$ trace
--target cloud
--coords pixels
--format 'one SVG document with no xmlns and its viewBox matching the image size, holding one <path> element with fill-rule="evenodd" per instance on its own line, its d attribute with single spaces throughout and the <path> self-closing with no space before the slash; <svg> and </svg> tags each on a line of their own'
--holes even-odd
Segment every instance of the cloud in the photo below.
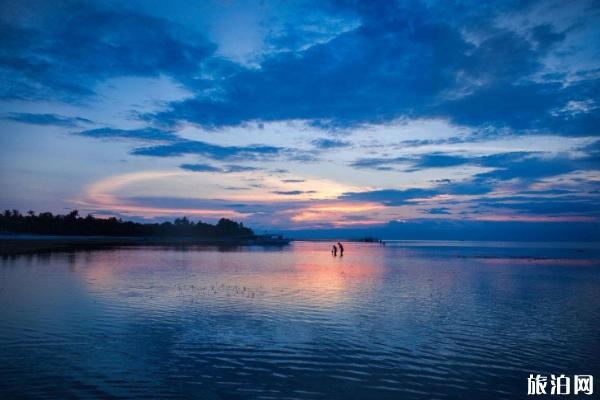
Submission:
<svg viewBox="0 0 600 400">
<path fill-rule="evenodd" d="M 363 158 L 353 161 L 350 165 L 353 167 L 361 169 L 376 169 L 387 168 L 391 169 L 390 165 L 401 164 L 407 164 L 412 162 L 415 160 L 408 157 L 401 157 L 387 158 L 377 157 L 375 158 Z"/>
<path fill-rule="evenodd" d="M 443 88 L 447 88 L 455 80 L 448 70 L 454 67 L 461 56 L 459 51 L 468 48 L 458 32 L 443 24 L 435 23 L 422 14 L 423 10 L 393 9 L 389 10 L 399 19 L 393 23 L 385 24 L 364 14 L 362 24 L 355 29 L 341 34 L 326 43 L 318 44 L 298 53 L 286 52 L 276 53 L 264 59 L 259 69 L 242 69 L 221 83 L 219 101 L 200 96 L 172 104 L 169 110 L 152 115 L 156 120 L 174 123 L 179 120 L 186 120 L 208 127 L 238 125 L 251 120 L 271 121 L 293 119 L 318 120 L 327 121 L 338 126 L 348 126 L 368 122 L 378 122 L 393 119 L 429 102 Z M 434 58 L 444 59 L 447 65 L 436 64 Z"/>
<path fill-rule="evenodd" d="M 447 208 L 442 207 L 438 208 L 432 208 L 423 210 L 428 214 L 437 215 L 447 215 L 451 214 L 450 210 Z"/>
<path fill-rule="evenodd" d="M 580 149 L 583 153 L 587 154 L 584 159 L 587 162 L 597 167 L 594 169 L 600 169 L 600 139 Z"/>
<path fill-rule="evenodd" d="M 230 209 L 236 212 L 243 213 L 248 213 L 255 212 L 251 204 L 241 204 L 221 199 L 209 199 L 191 198 L 179 197 L 157 196 L 134 196 L 123 198 L 123 201 L 127 204 L 134 204 L 143 207 L 170 208 L 187 209 L 193 210 L 198 209 L 218 210 L 223 209 Z"/>
<path fill-rule="evenodd" d="M 469 158 L 463 156 L 451 155 L 439 153 L 430 153 L 432 154 L 427 154 L 420 157 L 417 162 L 413 165 L 413 169 L 417 170 L 427 168 L 439 168 L 452 167 L 460 165 L 468 164 L 470 162 Z"/>
<path fill-rule="evenodd" d="M 279 147 L 263 145 L 237 146 L 221 146 L 200 141 L 180 139 L 171 143 L 147 147 L 134 148 L 131 152 L 132 155 L 140 156 L 163 157 L 176 157 L 190 154 L 195 155 L 199 155 L 215 159 L 236 159 L 253 160 L 274 157 L 283 154 L 284 149 Z"/>
<path fill-rule="evenodd" d="M 180 167 L 182 169 L 195 172 L 222 172 L 222 169 L 206 164 L 181 164 Z"/>
<path fill-rule="evenodd" d="M 359 192 L 349 192 L 345 193 L 340 196 L 340 200 L 357 201 L 367 201 L 378 202 L 388 206 L 397 206 L 409 204 L 416 199 L 432 197 L 441 193 L 435 189 L 427 189 L 413 188 L 403 190 L 389 189 Z"/>
<path fill-rule="evenodd" d="M 135 11 L 133 7 L 121 7 L 95 4 L 91 2 L 67 2 L 56 8 L 49 4 L 31 4 L 26 1 L 13 9 L 25 10 L 35 7 L 37 15 L 43 18 L 44 23 L 21 26 L 16 23 L 23 19 L 13 18 L 10 22 L 2 21 L 0 28 L 3 39 L 0 45 L 0 67 L 3 79 L 7 79 L 12 85 L 2 85 L 0 97 L 18 99 L 43 99 L 74 100 L 94 94 L 94 85 L 111 77 L 135 76 L 156 77 L 163 73 L 183 82 L 191 82 L 194 75 L 199 71 L 201 63 L 214 53 L 215 47 L 205 39 L 189 32 L 163 18 L 157 18 Z"/>
<path fill-rule="evenodd" d="M 528 190 L 520 191 L 519 193 L 523 195 L 560 195 L 574 193 L 574 191 L 573 190 L 563 189 L 548 189 L 544 190 Z"/>
<path fill-rule="evenodd" d="M 96 84 L 111 78 L 131 76 L 149 77 L 170 76 L 193 94 L 190 98 L 169 103 L 163 111 L 143 115 L 146 120 L 165 126 L 189 122 L 206 127 L 238 126 L 253 121 L 306 120 L 321 128 L 358 126 L 388 122 L 400 118 L 442 118 L 457 124 L 495 130 L 507 128 L 524 133 L 547 132 L 564 135 L 597 135 L 600 124 L 597 90 L 597 65 L 576 61 L 597 47 L 597 40 L 572 42 L 584 33 L 589 34 L 597 22 L 599 14 L 582 7 L 570 7 L 576 12 L 566 30 L 560 13 L 570 5 L 549 5 L 536 1 L 489 5 L 471 4 L 468 8 L 457 3 L 438 4 L 433 8 L 426 2 L 392 2 L 385 4 L 359 1 L 297 5 L 299 13 L 286 16 L 286 22 L 265 37 L 266 48 L 253 65 L 237 64 L 221 57 L 216 46 L 202 34 L 187 28 L 158 13 L 152 16 L 131 6 L 101 5 L 89 2 L 69 2 L 60 7 L 38 6 L 37 12 L 46 23 L 37 25 L 20 23 L 25 18 L 14 18 L 0 26 L 0 70 L 3 81 L 12 83 L 0 89 L 0 98 L 76 101 L 93 94 Z M 520 13 L 525 15 L 536 7 L 545 19 L 520 27 L 508 26 L 498 23 Z M 344 140 L 316 139 L 313 144 L 320 149 L 349 145 Z M 549 71 L 548 59 L 557 64 L 567 60 L 572 71 Z M 573 113 L 568 111 L 571 104 L 589 104 Z M 34 7 L 26 2 L 17 11 Z"/>
<path fill-rule="evenodd" d="M 600 140 L 573 150 L 571 142 L 586 143 L 600 134 L 599 65 L 596 59 L 598 8 L 565 3 L 549 5 L 539 0 L 490 4 L 416 1 L 373 2 L 369 1 L 308 2 L 274 9 L 276 27 L 262 30 L 250 60 L 240 61 L 210 41 L 220 42 L 219 32 L 203 33 L 211 19 L 187 4 L 180 7 L 185 18 L 149 5 L 66 1 L 59 7 L 49 3 L 25 0 L 10 7 L 12 12 L 0 20 L 0 97 L 9 106 L 23 101 L 38 110 L 73 110 L 97 99 L 109 107 L 94 109 L 94 119 L 123 117 L 110 102 L 131 87 L 118 84 L 104 99 L 96 91 L 121 77 L 142 77 L 169 81 L 167 87 L 184 91 L 186 96 L 175 96 L 161 89 L 161 98 L 136 100 L 129 113 L 148 125 L 137 129 L 89 128 L 90 120 L 57 114 L 11 113 L 4 118 L 21 123 L 62 127 L 84 138 L 133 141 L 130 155 L 163 158 L 185 157 L 174 165 L 197 174 L 178 172 L 187 179 L 216 180 L 221 189 L 240 190 L 252 187 L 289 207 L 294 197 L 309 194 L 295 177 L 322 172 L 324 180 L 347 180 L 337 202 L 378 203 L 364 215 L 344 215 L 345 220 L 368 221 L 372 218 L 404 217 L 405 211 L 429 218 L 452 212 L 448 218 L 490 216 L 594 215 L 595 200 L 584 200 L 597 192 L 596 176 L 600 166 Z M 515 148 L 509 139 L 538 134 L 581 137 L 556 146 L 533 142 L 531 151 L 511 152 L 497 149 Z M 431 125 L 395 131 L 397 121 L 443 120 L 442 135 Z M 262 169 L 272 174 L 265 182 L 240 179 L 234 175 Z M 321 154 L 332 158 L 332 170 L 303 164 L 318 161 Z M 242 208 L 266 215 L 276 207 L 249 203 Z M 349 155 L 352 168 L 394 172 L 366 174 L 347 171 Z M 264 161 L 277 161 L 291 171 L 261 166 Z M 289 183 L 277 192 L 268 179 Z M 439 151 L 424 153 L 424 146 L 435 146 Z M 154 167 L 154 159 L 135 163 Z M 243 135 L 247 134 L 262 138 L 256 142 Z M 501 136 L 504 141 L 481 142 Z M 329 150 L 343 147 L 340 156 Z M 227 178 L 202 174 L 231 174 Z M 237 27 L 235 38 L 247 28 Z M 378 189 L 354 186 L 367 183 Z M 574 10 L 567 19 L 563 11 Z"/>
<path fill-rule="evenodd" d="M 210 172 L 229 173 L 233 173 L 253 171 L 257 170 L 258 168 L 246 166 L 238 165 L 228 165 L 223 168 L 217 167 L 211 165 L 205 164 L 181 164 L 180 167 L 185 170 L 196 172 Z"/>
<path fill-rule="evenodd" d="M 159 196 L 132 196 L 119 199 L 122 203 L 127 205 L 145 208 L 191 210 L 198 209 L 215 210 L 230 209 L 238 213 L 247 214 L 263 215 L 269 219 L 279 212 L 288 213 L 290 210 L 299 209 L 308 205 L 306 201 L 290 200 L 284 200 L 275 202 L 245 201 L 241 204 L 239 200 L 235 201 L 224 199 L 189 198 L 181 197 Z M 239 187 L 227 186 L 225 190 L 235 190 L 244 189 Z"/>
<path fill-rule="evenodd" d="M 473 6 L 467 14 L 461 6 L 449 4 L 433 8 L 419 2 L 379 4 L 375 8 L 358 1 L 353 5 L 338 5 L 345 13 L 350 7 L 361 23 L 325 42 L 316 44 L 302 51 L 276 52 L 265 57 L 258 68 L 241 68 L 222 81 L 219 98 L 215 100 L 200 96 L 172 104 L 169 110 L 152 115 L 156 120 L 171 123 L 183 120 L 209 127 L 238 125 L 255 120 L 267 121 L 297 119 L 312 120 L 315 126 L 335 126 L 340 127 L 382 123 L 402 117 L 439 117 L 467 126 L 532 130 L 570 135 L 597 135 L 598 111 L 593 110 L 577 116 L 558 115 L 554 112 L 570 102 L 598 98 L 590 88 L 597 86 L 597 78 L 590 77 L 566 84 L 567 76 L 546 77 L 543 73 L 548 54 L 571 35 L 571 31 L 560 32 L 549 21 L 522 32 L 495 24 L 498 17 L 517 12 L 522 5 L 481 7 Z M 554 57 L 563 58 L 569 55 L 553 52 Z"/>
<path fill-rule="evenodd" d="M 319 138 L 321 139 L 316 139 L 311 141 L 311 144 L 320 149 L 342 148 L 351 146 L 351 142 L 335 139 Z"/>
<path fill-rule="evenodd" d="M 307 191 L 295 190 L 292 190 L 288 191 L 272 191 L 271 193 L 280 195 L 284 195 L 288 196 L 304 194 L 308 194 L 317 193 L 314 191 Z"/>
<path fill-rule="evenodd" d="M 556 32 L 554 27 L 549 24 L 540 24 L 531 29 L 532 37 L 538 47 L 545 49 L 555 44 L 564 40 L 567 36 L 565 32 Z"/>
<path fill-rule="evenodd" d="M 228 173 L 241 172 L 245 172 L 256 171 L 260 169 L 258 168 L 249 166 L 237 165 L 232 165 L 230 164 L 225 167 L 224 171 Z"/>
<path fill-rule="evenodd" d="M 408 172 L 412 172 L 432 168 L 444 168 L 468 165 L 493 169 L 492 171 L 475 174 L 476 184 L 487 185 L 494 180 L 503 181 L 518 178 L 525 181 L 532 182 L 538 179 L 555 176 L 581 170 L 599 170 L 597 142 L 582 149 L 587 155 L 583 157 L 577 158 L 563 154 L 548 154 L 539 151 L 523 152 L 511 152 L 501 153 L 485 156 L 473 156 L 437 153 L 426 154 L 409 157 L 383 158 L 371 158 L 359 159 L 351 163 L 352 167 L 359 168 L 381 169 L 397 164 L 409 164 Z"/>
<path fill-rule="evenodd" d="M 139 156 L 162 157 L 176 157 L 191 154 L 220 160 L 231 159 L 253 160 L 276 157 L 282 155 L 293 158 L 303 153 L 279 147 L 264 145 L 234 146 L 224 146 L 212 144 L 205 142 L 180 138 L 175 132 L 155 128 L 129 129 L 99 128 L 74 133 L 77 135 L 100 139 L 125 139 L 166 142 L 166 143 L 151 146 L 134 148 L 130 153 Z M 259 169 L 255 167 L 236 165 L 230 165 L 218 170 L 222 172 L 240 172 L 253 171 Z M 208 172 L 203 164 L 183 164 L 181 168 L 190 170 Z"/>
<path fill-rule="evenodd" d="M 489 139 L 489 135 L 485 134 L 485 130 L 480 130 L 477 134 L 473 134 L 461 136 L 455 136 L 447 138 L 433 139 L 414 139 L 404 140 L 399 143 L 401 145 L 398 147 L 415 147 L 437 145 L 452 144 L 467 143 L 471 143 Z"/>
<path fill-rule="evenodd" d="M 480 195 L 489 193 L 493 191 L 493 186 L 479 179 L 474 179 L 460 182 L 447 181 L 430 188 L 388 189 L 383 189 L 370 191 L 356 192 L 349 192 L 345 193 L 340 196 L 340 200 L 357 201 L 369 201 L 378 202 L 387 206 L 399 206 L 411 204 L 418 204 L 419 200 L 442 195 Z"/>
<path fill-rule="evenodd" d="M 249 190 L 251 189 L 247 187 L 231 186 L 226 186 L 228 187 L 223 187 L 223 189 L 233 191 L 242 191 Z"/>
<path fill-rule="evenodd" d="M 153 128 L 133 129 L 129 130 L 108 128 L 99 128 L 97 129 L 86 130 L 75 133 L 76 135 L 100 139 L 130 139 L 156 141 L 175 141 L 179 140 L 178 136 L 172 132 Z"/>
<path fill-rule="evenodd" d="M 578 158 L 572 158 L 564 154 L 549 155 L 541 152 L 512 152 L 472 158 L 468 163 L 475 166 L 495 168 L 491 171 L 478 173 L 470 180 L 459 182 L 448 182 L 438 186 L 441 192 L 458 195 L 484 195 L 491 192 L 499 185 L 507 181 L 517 179 L 521 187 L 530 187 L 535 183 L 557 176 L 582 171 L 600 171 L 600 164 L 594 161 L 590 155 Z M 550 215 L 560 211 L 561 207 L 565 210 L 569 209 L 579 215 L 589 215 L 591 210 L 595 206 L 589 206 L 589 199 L 581 198 L 575 200 L 563 197 L 575 192 L 571 189 L 547 189 L 545 190 L 522 190 L 517 193 L 521 195 L 535 195 L 538 206 L 531 199 L 527 204 L 524 198 L 511 199 L 507 202 L 497 199 L 492 203 L 481 200 L 476 200 L 491 207 L 512 209 L 520 213 L 536 215 Z M 588 146 L 585 150 L 592 151 L 592 147 Z"/>
<path fill-rule="evenodd" d="M 476 174 L 476 177 L 470 180 L 457 182 L 451 181 L 447 183 L 437 186 L 442 193 L 442 194 L 465 195 L 480 195 L 489 193 L 494 190 L 494 185 L 480 178 Z"/>
<path fill-rule="evenodd" d="M 86 118 L 65 116 L 55 114 L 15 113 L 10 113 L 3 118 L 5 119 L 23 123 L 35 125 L 48 126 L 73 127 L 79 126 L 81 124 L 89 124 L 94 122 Z"/>
<path fill-rule="evenodd" d="M 478 204 L 479 207 L 487 207 L 499 209 L 507 209 L 514 210 L 522 214 L 553 216 L 571 215 L 600 217 L 600 198 L 587 196 L 579 196 L 571 198 L 559 198 L 545 197 L 533 198 L 529 197 L 525 198 L 514 197 L 492 202 L 483 201 Z"/>
<path fill-rule="evenodd" d="M 582 167 L 577 162 L 565 157 L 557 156 L 545 158 L 538 157 L 520 156 L 517 154 L 514 158 L 510 152 L 505 158 L 500 155 L 487 157 L 481 159 L 481 165 L 494 167 L 498 168 L 494 171 L 477 174 L 478 178 L 487 179 L 508 180 L 516 178 L 531 180 L 559 175 L 574 171 Z"/>
</svg>

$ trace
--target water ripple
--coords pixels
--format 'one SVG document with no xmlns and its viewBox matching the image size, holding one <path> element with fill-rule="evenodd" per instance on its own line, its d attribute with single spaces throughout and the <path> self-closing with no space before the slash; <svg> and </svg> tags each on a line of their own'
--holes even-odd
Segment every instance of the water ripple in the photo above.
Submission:
<svg viewBox="0 0 600 400">
<path fill-rule="evenodd" d="M 0 394 L 4 398 L 115 398 L 290 399 L 405 398 L 409 399 L 510 398 L 523 396 L 528 373 L 600 373 L 600 290 L 599 262 L 594 249 L 586 249 L 585 257 L 568 249 L 544 249 L 546 259 L 540 257 L 538 248 L 530 259 L 525 248 L 433 247 L 429 244 L 409 247 L 401 243 L 384 248 L 373 245 L 348 244 L 344 259 L 330 257 L 327 243 L 297 243 L 284 251 L 250 249 L 224 252 L 217 249 L 119 249 L 1 260 L 0 269 Z"/>
</svg>

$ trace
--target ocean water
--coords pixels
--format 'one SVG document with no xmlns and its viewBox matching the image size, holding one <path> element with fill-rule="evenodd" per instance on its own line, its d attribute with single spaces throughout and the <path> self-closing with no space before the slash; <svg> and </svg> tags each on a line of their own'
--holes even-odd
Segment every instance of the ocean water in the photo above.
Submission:
<svg viewBox="0 0 600 400">
<path fill-rule="evenodd" d="M 597 244 L 545 243 L 418 242 L 377 244 L 347 243 L 344 257 L 333 257 L 329 251 L 331 243 L 297 242 L 282 248 L 241 247 L 237 248 L 192 247 L 182 248 L 138 247 L 0 258 L 0 398 L 168 398 L 225 399 L 490 399 L 526 398 L 528 374 L 592 374 L 600 383 L 600 249 Z"/>
</svg>

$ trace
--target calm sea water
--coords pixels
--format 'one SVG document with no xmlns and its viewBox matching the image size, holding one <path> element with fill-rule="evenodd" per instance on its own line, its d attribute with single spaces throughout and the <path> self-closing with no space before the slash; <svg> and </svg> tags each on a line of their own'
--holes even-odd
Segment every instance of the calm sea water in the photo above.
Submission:
<svg viewBox="0 0 600 400">
<path fill-rule="evenodd" d="M 183 398 L 214 399 L 342 399 L 526 398 L 528 374 L 593 374 L 600 383 L 600 251 L 597 245 L 446 242 L 391 242 L 387 245 L 348 243 L 343 259 L 329 254 L 330 243 L 297 242 L 281 249 L 249 248 L 127 248 L 0 258 L 0 398 Z"/>
</svg>

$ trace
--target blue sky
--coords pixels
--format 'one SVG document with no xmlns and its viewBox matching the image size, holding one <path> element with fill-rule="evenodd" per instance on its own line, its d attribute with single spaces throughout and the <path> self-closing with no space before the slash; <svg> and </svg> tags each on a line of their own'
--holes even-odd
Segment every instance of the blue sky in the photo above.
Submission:
<svg viewBox="0 0 600 400">
<path fill-rule="evenodd" d="M 152 220 L 183 216 L 210 221 L 225 215 L 261 229 L 364 229 L 411 222 L 508 222 L 525 226 L 560 224 L 596 225 L 600 216 L 600 3 L 592 1 L 233 1 L 2 1 L 0 55 L 0 207 L 55 211 L 76 208 L 84 213 Z"/>
</svg>

